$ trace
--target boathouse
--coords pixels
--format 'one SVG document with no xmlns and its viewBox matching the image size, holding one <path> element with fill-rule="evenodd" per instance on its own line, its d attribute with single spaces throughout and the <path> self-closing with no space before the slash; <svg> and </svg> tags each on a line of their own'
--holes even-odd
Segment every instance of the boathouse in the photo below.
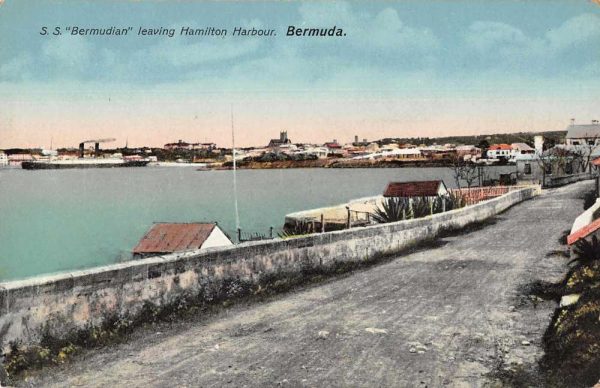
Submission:
<svg viewBox="0 0 600 388">
<path fill-rule="evenodd" d="M 445 184 L 442 180 L 433 180 L 431 181 L 422 181 L 400 182 L 390 182 L 385 189 L 383 196 L 386 197 L 403 197 L 407 198 L 416 197 L 436 197 L 449 195 L 449 192 Z"/>
<path fill-rule="evenodd" d="M 133 254 L 134 258 L 140 258 L 165 254 L 196 250 L 204 250 L 210 248 L 234 245 L 231 241 L 216 223 L 155 223 L 150 230 L 146 233 L 133 250 Z"/>
</svg>

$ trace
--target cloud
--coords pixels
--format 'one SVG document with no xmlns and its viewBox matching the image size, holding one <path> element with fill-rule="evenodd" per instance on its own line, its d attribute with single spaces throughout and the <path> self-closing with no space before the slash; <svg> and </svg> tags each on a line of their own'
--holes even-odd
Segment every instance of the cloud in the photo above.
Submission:
<svg viewBox="0 0 600 388">
<path fill-rule="evenodd" d="M 47 60 L 61 68 L 83 71 L 90 65 L 94 50 L 92 45 L 86 38 L 79 36 L 72 36 L 64 35 L 50 40 L 43 45 L 42 52 Z"/>
<path fill-rule="evenodd" d="M 14 81 L 31 79 L 32 75 L 31 72 L 32 68 L 31 66 L 33 63 L 33 56 L 28 52 L 24 52 L 11 59 L 0 67 L 0 80 Z"/>
<path fill-rule="evenodd" d="M 504 23 L 483 21 L 478 21 L 471 24 L 465 37 L 465 40 L 468 46 L 481 52 L 485 52 L 489 50 L 495 50 L 500 46 L 511 46 L 526 47 L 530 45 L 531 41 L 520 29 Z"/>
<path fill-rule="evenodd" d="M 190 20 L 188 15 L 168 18 L 166 28 L 177 28 L 174 38 L 163 37 L 144 38 L 132 36 L 118 40 L 94 37 L 67 36 L 42 39 L 19 54 L 0 61 L 0 80 L 16 81 L 28 78 L 46 82 L 70 80 L 80 82 L 109 82 L 117 84 L 161 85 L 191 82 L 218 90 L 227 87 L 238 90 L 275 89 L 280 88 L 319 89 L 346 88 L 365 89 L 401 87 L 416 76 L 422 84 L 438 77 L 504 77 L 510 75 L 525 75 L 548 78 L 573 72 L 590 75 L 597 74 L 598 57 L 596 48 L 600 48 L 600 17 L 593 14 L 583 14 L 561 22 L 554 22 L 555 28 L 535 33 L 528 26 L 481 20 L 445 33 L 432 23 L 422 24 L 400 10 L 404 8 L 388 2 L 376 7 L 340 2 L 308 2 L 292 3 L 288 8 L 297 8 L 297 13 L 278 14 L 267 22 L 265 14 L 257 13 L 245 19 L 239 14 L 215 25 L 228 26 L 230 34 L 227 38 L 178 36 L 180 26 L 199 28 L 213 24 L 208 20 Z M 284 37 L 288 25 L 304 28 L 343 28 L 347 37 Z M 247 38 L 231 36 L 231 27 L 239 25 L 246 27 L 275 28 L 279 35 L 274 38 Z"/>
<path fill-rule="evenodd" d="M 567 48 L 587 42 L 600 40 L 600 18 L 598 15 L 590 14 L 582 14 L 566 21 L 561 26 L 546 33 L 546 37 L 551 46 L 557 49 L 562 49 Z"/>
<path fill-rule="evenodd" d="M 305 25 L 308 24 L 319 27 L 324 27 L 336 25 L 347 26 L 355 23 L 356 19 L 356 16 L 351 8 L 349 3 L 342 1 L 337 2 L 322 3 L 312 2 L 303 2 L 298 9 L 301 25 Z"/>
<path fill-rule="evenodd" d="M 439 48 L 439 40 L 430 28 L 420 28 L 412 27 L 403 22 L 396 9 L 388 7 L 374 14 L 354 10 L 347 2 L 319 3 L 305 2 L 300 6 L 299 11 L 301 18 L 298 23 L 302 26 L 320 28 L 336 26 L 342 28 L 346 31 L 348 45 L 364 53 L 371 53 L 376 50 L 382 53 L 403 51 L 409 54 L 415 51 L 429 51 Z M 336 41 L 324 40 L 320 42 L 324 46 L 330 45 Z M 309 49 L 314 46 L 310 44 L 306 45 Z"/>
<path fill-rule="evenodd" d="M 386 8 L 378 13 L 371 22 L 365 25 L 361 34 L 364 38 L 361 43 L 368 47 L 368 45 L 390 49 L 401 50 L 406 50 L 429 51 L 439 48 L 439 40 L 431 30 L 427 28 L 419 28 L 411 27 L 402 22 L 398 13 L 394 8 Z"/>
<path fill-rule="evenodd" d="M 590 14 L 583 14 L 567 20 L 557 27 L 548 31 L 542 35 L 536 36 L 526 34 L 523 30 L 509 24 L 491 21 L 477 21 L 471 24 L 463 37 L 466 50 L 463 53 L 465 63 L 469 61 L 477 65 L 496 69 L 503 68 L 511 71 L 540 72 L 558 73 L 575 71 L 593 64 L 598 65 L 600 59 L 597 54 L 600 49 L 600 17 Z M 477 55 L 473 57 L 468 56 L 469 49 Z"/>
<path fill-rule="evenodd" d="M 177 68 L 221 62 L 242 57 L 257 50 L 261 45 L 262 41 L 257 38 L 247 40 L 243 42 L 231 41 L 225 41 L 218 38 L 205 42 L 188 44 L 184 43 L 180 40 L 174 41 L 166 41 L 150 48 L 147 52 L 148 56 L 146 60 L 151 60 L 167 63 Z"/>
</svg>

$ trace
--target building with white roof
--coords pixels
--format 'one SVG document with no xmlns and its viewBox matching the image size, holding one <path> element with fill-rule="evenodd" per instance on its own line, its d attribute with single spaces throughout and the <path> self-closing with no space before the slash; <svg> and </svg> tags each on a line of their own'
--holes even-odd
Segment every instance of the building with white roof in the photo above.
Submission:
<svg viewBox="0 0 600 388">
<path fill-rule="evenodd" d="M 592 124 L 580 125 L 582 124 L 575 125 L 574 123 L 570 125 L 567 129 L 567 133 L 565 143 L 568 145 L 600 145 L 600 125 L 597 120 L 592 120 Z"/>
</svg>

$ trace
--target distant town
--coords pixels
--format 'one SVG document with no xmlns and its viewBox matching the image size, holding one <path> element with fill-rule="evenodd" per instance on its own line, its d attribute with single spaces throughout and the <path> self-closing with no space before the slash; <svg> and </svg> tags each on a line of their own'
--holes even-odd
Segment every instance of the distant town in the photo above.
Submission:
<svg viewBox="0 0 600 388">
<path fill-rule="evenodd" d="M 320 144 L 304 143 L 295 143 L 291 134 L 284 130 L 279 132 L 278 137 L 266 139 L 264 145 L 236 149 L 220 146 L 212 142 L 196 142 L 180 139 L 167 143 L 160 147 L 129 147 L 126 142 L 122 147 L 111 148 L 116 138 L 83 140 L 78 147 L 51 149 L 38 148 L 34 149 L 11 148 L 0 151 L 0 166 L 19 166 L 25 163 L 51 161 L 58 163 L 85 159 L 98 161 L 119 160 L 128 162 L 145 161 L 150 165 L 177 166 L 193 165 L 208 169 L 231 169 L 235 158 L 236 166 L 243 169 L 331 167 L 345 168 L 362 167 L 389 167 L 448 166 L 457 162 L 481 165 L 497 165 L 516 164 L 520 160 L 531 161 L 535 156 L 554 148 L 573 153 L 574 149 L 581 145 L 597 144 L 596 139 L 600 137 L 600 126 L 596 119 L 589 124 L 577 124 L 573 121 L 564 131 L 542 132 L 527 132 L 473 136 L 458 136 L 438 138 L 390 138 L 371 140 L 355 136 L 351 141 L 343 142 L 336 139 Z M 592 160 L 592 151 L 578 156 Z"/>
</svg>

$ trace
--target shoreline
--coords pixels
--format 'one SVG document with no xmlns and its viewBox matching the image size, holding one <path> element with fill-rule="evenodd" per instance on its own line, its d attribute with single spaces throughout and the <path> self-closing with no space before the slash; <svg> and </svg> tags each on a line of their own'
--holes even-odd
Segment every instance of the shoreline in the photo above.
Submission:
<svg viewBox="0 0 600 388">
<path fill-rule="evenodd" d="M 238 162 L 236 168 L 239 169 L 250 169 L 254 170 L 267 169 L 283 169 L 306 168 L 342 168 L 346 169 L 359 168 L 424 168 L 439 167 L 452 168 L 451 162 L 444 160 L 383 160 L 379 161 L 369 160 L 328 159 L 316 159 L 318 160 L 294 161 L 253 162 Z M 227 162 L 222 165 L 217 167 L 206 166 L 206 170 L 233 170 L 232 162 Z M 514 164 L 480 164 L 481 167 L 490 167 L 515 166 Z"/>
</svg>

